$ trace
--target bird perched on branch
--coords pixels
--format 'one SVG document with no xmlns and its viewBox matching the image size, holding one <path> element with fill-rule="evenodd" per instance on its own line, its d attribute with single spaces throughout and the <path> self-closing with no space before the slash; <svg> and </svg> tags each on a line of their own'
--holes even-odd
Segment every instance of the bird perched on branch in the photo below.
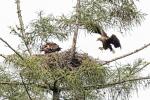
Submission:
<svg viewBox="0 0 150 100">
<path fill-rule="evenodd" d="M 60 51 L 62 49 L 58 46 L 60 45 L 56 45 L 58 44 L 51 42 L 49 42 L 47 43 L 41 47 L 40 51 L 44 51 L 45 54 L 52 53 L 58 51 Z"/>
</svg>

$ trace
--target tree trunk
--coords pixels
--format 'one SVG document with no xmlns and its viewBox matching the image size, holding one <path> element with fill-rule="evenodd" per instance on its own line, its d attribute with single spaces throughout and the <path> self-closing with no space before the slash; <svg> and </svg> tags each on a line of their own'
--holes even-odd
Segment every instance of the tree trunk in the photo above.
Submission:
<svg viewBox="0 0 150 100">
<path fill-rule="evenodd" d="M 60 91 L 56 88 L 54 89 L 53 90 L 53 100 L 59 100 Z"/>
<path fill-rule="evenodd" d="M 72 45 L 72 49 L 71 54 L 72 52 L 71 57 L 72 59 L 75 58 L 76 45 L 78 32 L 76 29 L 76 32 L 74 32 L 73 40 Z"/>
<path fill-rule="evenodd" d="M 72 50 L 71 48 L 72 52 L 71 50 L 72 55 L 71 53 L 72 58 L 71 56 L 72 60 L 75 56 L 76 46 L 78 33 L 79 25 L 78 26 L 79 22 L 79 18 L 80 14 L 79 12 L 80 6 L 80 0 L 77 0 L 76 9 L 76 16 L 77 14 L 76 19 L 76 29 L 74 33 L 72 45 Z"/>
<path fill-rule="evenodd" d="M 22 40 L 23 40 L 24 43 L 26 48 L 27 48 L 28 53 L 31 55 L 32 53 L 31 52 L 31 48 L 30 50 L 29 46 L 28 42 L 30 42 L 26 40 L 27 38 L 25 34 L 25 30 L 23 20 L 21 13 L 20 2 L 20 0 L 16 0 L 17 8 L 17 12 L 20 25 L 19 29 L 20 27 L 20 31 L 21 35 L 20 35 Z"/>
</svg>

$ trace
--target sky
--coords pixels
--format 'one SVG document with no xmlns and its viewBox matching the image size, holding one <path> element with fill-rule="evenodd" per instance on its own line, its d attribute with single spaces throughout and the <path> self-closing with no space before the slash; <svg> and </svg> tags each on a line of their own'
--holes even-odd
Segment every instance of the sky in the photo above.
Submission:
<svg viewBox="0 0 150 100">
<path fill-rule="evenodd" d="M 109 60 L 113 58 L 117 57 L 132 51 L 141 47 L 148 43 L 150 43 L 149 35 L 150 17 L 150 6 L 149 8 L 150 1 L 148 0 L 140 0 L 137 4 L 139 9 L 143 12 L 147 14 L 148 14 L 145 18 L 145 19 L 140 26 L 133 28 L 133 30 L 125 33 L 124 34 L 120 34 L 119 32 L 113 30 L 109 30 L 105 33 L 111 34 L 115 34 L 120 40 L 122 47 L 121 49 L 115 49 L 116 53 L 114 54 L 108 50 L 104 51 L 100 51 L 98 48 L 101 46 L 101 42 L 96 41 L 99 36 L 98 34 L 87 35 L 82 32 L 81 33 L 83 34 L 79 34 L 78 39 L 77 46 L 77 50 L 80 52 L 85 52 L 94 57 L 94 58 L 98 58 L 102 60 Z M 41 11 L 42 10 L 47 14 L 61 15 L 62 14 L 69 14 L 72 10 L 73 5 L 74 7 L 75 1 L 76 0 L 21 0 L 21 7 L 24 23 L 26 26 L 29 22 L 37 17 L 37 12 Z M 16 49 L 17 49 L 19 43 L 19 39 L 8 33 L 10 33 L 9 26 L 14 26 L 18 23 L 15 0 L 1 0 L 0 3 L 0 13 L 1 11 L 0 20 L 0 37 L 7 41 L 10 45 Z M 126 58 L 122 59 L 117 62 L 122 63 L 132 63 L 134 59 L 142 58 L 148 61 L 150 61 L 150 54 L 149 56 L 150 46 L 142 51 L 139 52 Z M 140 91 L 139 90 L 138 97 L 135 93 L 133 96 L 134 97 L 129 100 L 149 100 L 150 97 L 149 92 L 150 94 L 150 89 L 145 89 Z M 9 49 L 4 44 L 4 43 L 0 42 L 0 54 L 9 54 L 14 53 Z M 71 47 L 71 38 L 69 41 L 61 43 L 59 41 L 59 44 L 63 49 L 63 50 L 68 49 Z M 149 74 L 149 72 L 145 70 L 144 73 Z M 58 42 L 58 41 L 54 41 L 57 42 Z"/>
</svg>

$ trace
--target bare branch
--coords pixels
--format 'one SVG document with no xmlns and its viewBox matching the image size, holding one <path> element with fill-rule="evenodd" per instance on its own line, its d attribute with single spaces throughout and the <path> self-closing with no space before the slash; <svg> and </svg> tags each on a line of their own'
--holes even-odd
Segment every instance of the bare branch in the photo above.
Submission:
<svg viewBox="0 0 150 100">
<path fill-rule="evenodd" d="M 149 45 L 150 47 L 150 43 L 149 43 L 145 45 L 140 48 L 135 50 L 131 52 L 118 57 L 112 59 L 108 61 L 107 61 L 101 65 L 106 65 L 107 64 L 115 61 L 129 56 L 138 52 L 148 47 Z"/>
<path fill-rule="evenodd" d="M 2 54 L 0 54 L 0 56 L 4 58 L 5 60 L 6 58 L 6 56 Z"/>
<path fill-rule="evenodd" d="M 10 47 L 12 46 L 8 44 L 10 43 L 8 43 L 3 39 L 0 37 L 0 40 L 3 42 L 15 53 L 23 60 L 24 58 L 12 47 Z M 4 55 L 3 57 L 5 58 Z"/>
<path fill-rule="evenodd" d="M 29 92 L 27 87 L 26 84 L 25 84 L 22 76 L 20 72 L 20 74 L 21 80 L 25 89 L 26 93 L 27 93 L 30 100 L 32 100 L 32 99 Z"/>
</svg>

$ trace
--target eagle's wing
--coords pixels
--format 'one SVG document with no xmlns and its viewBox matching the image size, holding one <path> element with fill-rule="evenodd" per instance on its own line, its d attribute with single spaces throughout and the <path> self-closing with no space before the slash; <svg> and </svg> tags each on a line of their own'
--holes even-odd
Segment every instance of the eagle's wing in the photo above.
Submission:
<svg viewBox="0 0 150 100">
<path fill-rule="evenodd" d="M 113 44 L 115 48 L 116 48 L 120 47 L 121 49 L 121 47 L 120 40 L 116 37 L 117 36 L 113 34 L 109 39 L 108 42 L 109 40 L 110 44 Z"/>
</svg>

